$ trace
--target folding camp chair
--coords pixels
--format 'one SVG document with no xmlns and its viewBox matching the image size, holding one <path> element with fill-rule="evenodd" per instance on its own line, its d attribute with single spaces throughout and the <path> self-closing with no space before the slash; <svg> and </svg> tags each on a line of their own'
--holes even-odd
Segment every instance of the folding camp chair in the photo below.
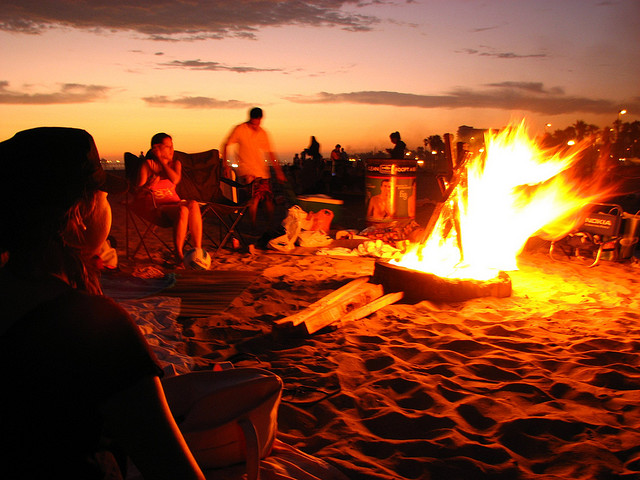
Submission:
<svg viewBox="0 0 640 480">
<path fill-rule="evenodd" d="M 143 248 L 149 260 L 153 261 L 152 257 L 147 244 L 146 240 L 151 234 L 171 253 L 172 247 L 161 237 L 157 231 L 158 228 L 166 228 L 173 227 L 171 223 L 165 224 L 157 224 L 150 221 L 137 214 L 132 207 L 139 170 L 144 160 L 144 156 L 138 156 L 126 151 L 124 155 L 125 169 L 125 175 L 129 184 L 125 199 L 126 220 L 125 227 L 125 254 L 128 259 L 134 260 L 141 248 Z M 137 236 L 138 241 L 135 248 L 131 248 L 130 227 L 132 227 Z"/>
<path fill-rule="evenodd" d="M 182 179 L 176 190 L 180 197 L 184 199 L 192 199 L 200 202 L 203 220 L 203 234 L 213 245 L 214 250 L 210 253 L 214 255 L 229 242 L 232 238 L 236 238 L 247 249 L 248 244 L 239 232 L 237 228 L 248 207 L 249 196 L 246 192 L 251 185 L 243 185 L 230 179 L 224 178 L 222 174 L 222 162 L 216 149 L 190 154 L 178 151 L 174 151 L 174 157 L 180 160 L 182 164 Z M 206 228 L 209 223 L 216 224 L 218 232 L 216 239 Z"/>
<path fill-rule="evenodd" d="M 626 215 L 620 205 L 612 204 L 591 204 L 589 208 L 589 212 L 578 229 L 557 241 L 551 242 L 549 252 L 550 257 L 556 261 L 561 253 L 568 258 L 575 257 L 593 259 L 589 267 L 595 267 L 603 257 L 614 261 L 619 259 L 621 242 L 624 238 L 622 232 L 623 219 Z"/>
</svg>

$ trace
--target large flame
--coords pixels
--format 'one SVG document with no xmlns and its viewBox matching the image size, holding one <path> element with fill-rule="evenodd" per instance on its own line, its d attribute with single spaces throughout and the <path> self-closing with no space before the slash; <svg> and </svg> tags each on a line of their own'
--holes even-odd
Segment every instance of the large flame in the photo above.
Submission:
<svg viewBox="0 0 640 480">
<path fill-rule="evenodd" d="M 458 172 L 457 184 L 446 202 L 437 213 L 437 220 L 428 238 L 394 263 L 407 268 L 429 272 L 446 278 L 469 278 L 485 280 L 495 277 L 500 270 L 517 270 L 516 258 L 529 238 L 537 234 L 549 239 L 557 239 L 571 232 L 582 218 L 581 213 L 586 205 L 600 201 L 611 192 L 602 186 L 603 175 L 584 176 L 572 168 L 587 145 L 579 145 L 566 152 L 544 150 L 529 136 L 524 121 L 517 125 L 485 136 L 485 152 L 468 161 Z"/>
</svg>

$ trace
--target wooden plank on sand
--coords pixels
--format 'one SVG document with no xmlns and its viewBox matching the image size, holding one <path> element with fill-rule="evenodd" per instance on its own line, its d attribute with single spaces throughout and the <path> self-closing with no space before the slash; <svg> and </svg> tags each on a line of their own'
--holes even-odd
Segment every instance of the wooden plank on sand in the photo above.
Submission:
<svg viewBox="0 0 640 480">
<path fill-rule="evenodd" d="M 350 312 L 342 318 L 340 320 L 341 323 L 357 320 L 365 317 L 384 307 L 399 301 L 404 296 L 404 292 L 395 292 L 383 296 L 357 309 Z"/>
<path fill-rule="evenodd" d="M 345 298 L 357 289 L 368 282 L 370 278 L 369 276 L 363 276 L 355 279 L 351 281 L 317 301 L 313 303 L 303 310 L 291 315 L 275 321 L 276 324 L 281 324 L 291 323 L 295 326 L 299 325 L 316 312 L 325 308 L 326 308 L 333 303 Z"/>
<path fill-rule="evenodd" d="M 357 310 L 377 299 L 383 295 L 383 286 L 378 284 L 365 283 L 356 291 L 338 301 L 333 302 L 323 309 L 315 310 L 303 322 L 306 328 L 308 334 L 312 334 L 325 327 L 338 321 L 352 311 Z"/>
</svg>

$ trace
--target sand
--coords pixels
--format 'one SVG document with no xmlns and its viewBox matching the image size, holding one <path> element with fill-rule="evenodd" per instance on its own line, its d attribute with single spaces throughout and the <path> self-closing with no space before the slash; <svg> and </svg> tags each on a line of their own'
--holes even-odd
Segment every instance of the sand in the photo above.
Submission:
<svg viewBox="0 0 640 480">
<path fill-rule="evenodd" d="M 279 414 L 279 440 L 328 463 L 351 479 L 639 479 L 640 475 L 640 299 L 637 280 L 640 266 L 635 260 L 624 263 L 605 261 L 590 269 L 578 260 L 553 262 L 542 248 L 533 248 L 520 258 L 518 271 L 510 272 L 514 292 L 509 298 L 479 298 L 452 305 L 426 301 L 413 305 L 393 304 L 359 321 L 335 325 L 310 336 L 298 330 L 275 329 L 273 321 L 303 308 L 352 279 L 373 273 L 375 258 L 364 257 L 295 256 L 268 251 L 246 252 L 224 251 L 213 259 L 212 270 L 257 271 L 261 274 L 223 313 L 184 322 L 187 350 L 198 368 L 206 368 L 214 361 L 230 360 L 237 366 L 260 366 L 281 376 L 285 386 Z M 124 223 L 122 210 L 115 204 L 113 235 L 122 240 Z"/>
</svg>

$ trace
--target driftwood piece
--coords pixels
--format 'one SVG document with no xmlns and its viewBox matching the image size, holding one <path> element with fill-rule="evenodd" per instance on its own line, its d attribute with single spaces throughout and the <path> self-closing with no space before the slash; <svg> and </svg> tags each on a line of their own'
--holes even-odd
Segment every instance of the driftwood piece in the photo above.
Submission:
<svg viewBox="0 0 640 480">
<path fill-rule="evenodd" d="M 346 284 L 310 305 L 305 309 L 283 318 L 275 321 L 275 323 L 281 325 L 291 323 L 294 327 L 305 321 L 307 318 L 324 309 L 325 309 L 335 302 L 341 301 L 348 297 L 358 289 L 369 281 L 370 277 L 368 276 L 364 276 L 355 279 Z"/>
<path fill-rule="evenodd" d="M 333 302 L 323 309 L 315 310 L 303 321 L 308 334 L 312 334 L 323 328 L 340 320 L 346 316 L 349 312 L 357 310 L 377 299 L 383 295 L 383 286 L 377 284 L 365 283 L 349 295 L 338 301 Z"/>
</svg>

